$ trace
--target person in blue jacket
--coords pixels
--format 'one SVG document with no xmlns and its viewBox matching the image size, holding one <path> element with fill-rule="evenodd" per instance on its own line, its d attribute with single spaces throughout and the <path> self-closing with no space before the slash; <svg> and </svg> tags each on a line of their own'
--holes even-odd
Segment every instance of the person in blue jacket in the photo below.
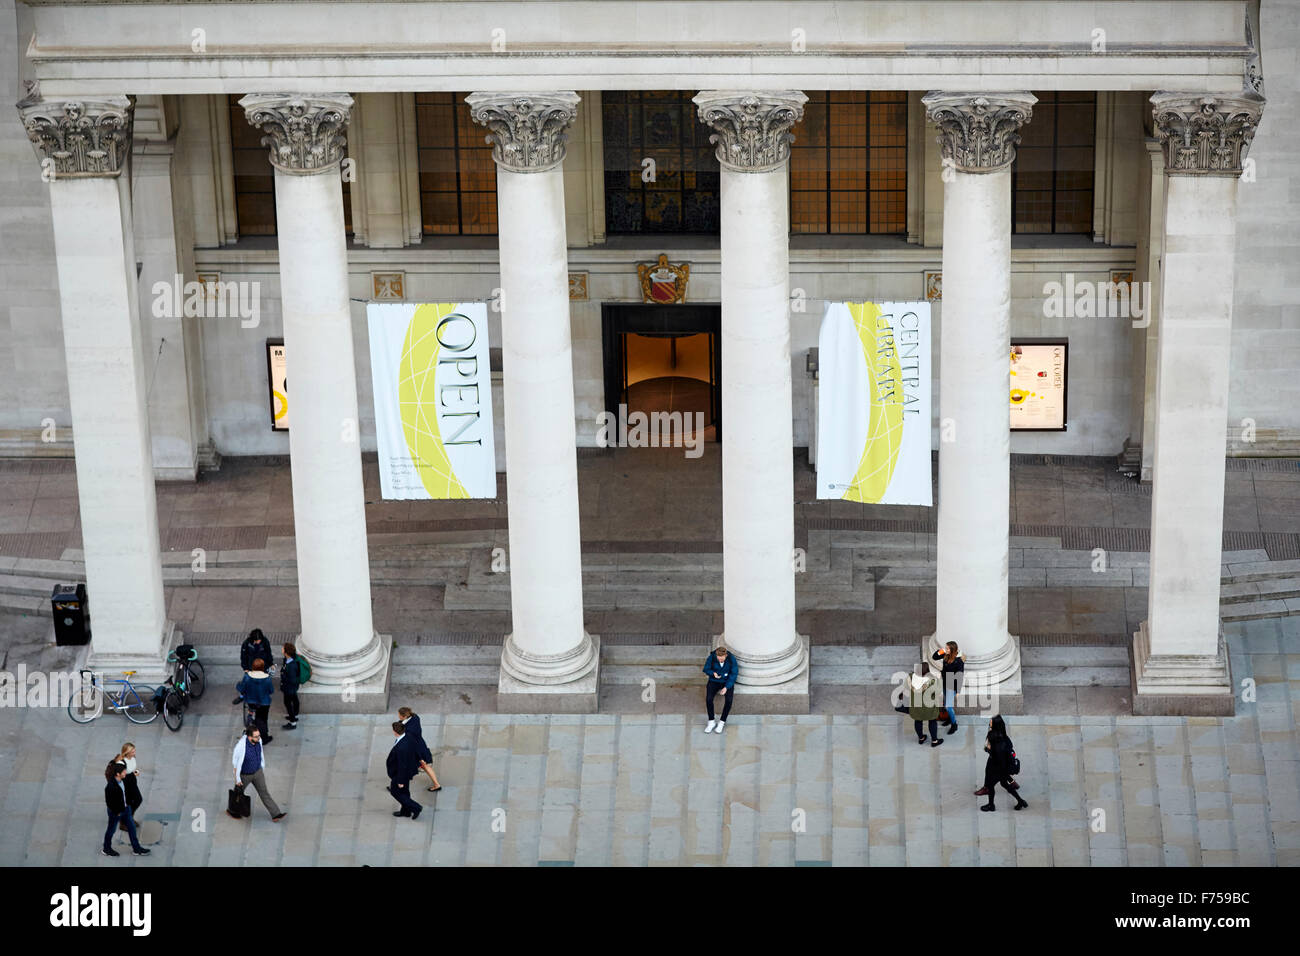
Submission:
<svg viewBox="0 0 1300 956">
<path fill-rule="evenodd" d="M 246 673 L 237 686 L 239 696 L 236 701 L 246 701 L 252 711 L 255 722 L 261 732 L 263 742 L 270 743 L 273 739 L 267 732 L 267 722 L 274 690 L 273 683 L 268 673 L 264 670 L 266 663 L 263 659 L 258 658 L 251 662 L 253 668 Z"/>
<path fill-rule="evenodd" d="M 725 647 L 720 646 L 708 654 L 702 670 L 708 677 L 705 700 L 708 719 L 704 733 L 714 732 L 722 734 L 734 697 L 734 688 L 738 672 L 738 665 L 734 656 L 729 654 Z M 720 719 L 715 719 L 714 698 L 720 692 L 723 696 L 723 707 Z"/>
</svg>

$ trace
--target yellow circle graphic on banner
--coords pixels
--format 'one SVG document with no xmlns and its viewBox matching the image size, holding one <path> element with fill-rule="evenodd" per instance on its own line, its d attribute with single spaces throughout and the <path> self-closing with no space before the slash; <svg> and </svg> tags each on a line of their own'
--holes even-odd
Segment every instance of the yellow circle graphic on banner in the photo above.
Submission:
<svg viewBox="0 0 1300 956">
<path fill-rule="evenodd" d="M 888 489 L 897 463 L 903 437 L 903 382 L 892 327 L 880 327 L 879 320 L 883 312 L 878 304 L 869 303 L 847 303 L 859 336 L 868 370 L 872 394 L 867 434 L 860 462 L 852 482 L 843 495 L 842 499 L 868 503 L 880 502 Z"/>
<path fill-rule="evenodd" d="M 454 311 L 455 304 L 428 304 L 417 307 L 408 327 L 399 366 L 398 399 L 403 431 L 412 462 L 427 492 L 434 499 L 470 498 L 468 491 L 455 475 L 441 438 L 436 414 L 437 404 L 435 381 L 439 348 L 437 333 L 439 321 Z"/>
</svg>

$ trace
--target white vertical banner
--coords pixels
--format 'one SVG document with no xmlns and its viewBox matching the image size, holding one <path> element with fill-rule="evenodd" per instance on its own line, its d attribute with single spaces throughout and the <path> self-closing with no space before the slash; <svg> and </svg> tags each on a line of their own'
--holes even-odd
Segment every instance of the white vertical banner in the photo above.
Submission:
<svg viewBox="0 0 1300 956">
<path fill-rule="evenodd" d="M 819 338 L 818 373 L 817 498 L 888 504 L 932 505 L 931 455 L 931 314 L 929 302 L 826 302 Z"/>
<path fill-rule="evenodd" d="M 384 499 L 495 498 L 497 493 L 487 315 L 485 302 L 429 304 L 369 303 L 367 309 L 381 492 Z"/>
</svg>

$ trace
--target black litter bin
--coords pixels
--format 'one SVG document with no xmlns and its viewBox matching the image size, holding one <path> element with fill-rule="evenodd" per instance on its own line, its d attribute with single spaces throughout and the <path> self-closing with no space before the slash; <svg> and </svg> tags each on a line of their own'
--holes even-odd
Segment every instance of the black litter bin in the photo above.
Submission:
<svg viewBox="0 0 1300 956">
<path fill-rule="evenodd" d="M 67 585 L 60 584 L 54 587 L 51 597 L 55 628 L 56 646 L 77 646 L 89 644 L 91 637 L 85 584 Z"/>
</svg>

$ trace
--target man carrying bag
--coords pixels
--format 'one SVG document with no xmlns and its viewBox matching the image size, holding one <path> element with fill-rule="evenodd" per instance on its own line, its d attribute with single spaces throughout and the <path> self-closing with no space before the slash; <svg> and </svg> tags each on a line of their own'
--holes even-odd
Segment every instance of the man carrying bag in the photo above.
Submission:
<svg viewBox="0 0 1300 956">
<path fill-rule="evenodd" d="M 270 795 L 265 776 L 264 750 L 261 739 L 261 731 L 253 724 L 239 739 L 235 746 L 232 757 L 235 785 L 229 794 L 227 814 L 232 817 L 239 818 L 251 815 L 251 798 L 243 791 L 247 783 L 252 783 L 273 821 L 278 822 L 286 815 Z"/>
</svg>

